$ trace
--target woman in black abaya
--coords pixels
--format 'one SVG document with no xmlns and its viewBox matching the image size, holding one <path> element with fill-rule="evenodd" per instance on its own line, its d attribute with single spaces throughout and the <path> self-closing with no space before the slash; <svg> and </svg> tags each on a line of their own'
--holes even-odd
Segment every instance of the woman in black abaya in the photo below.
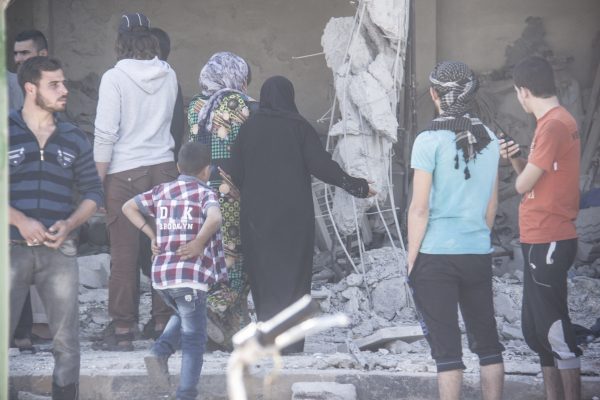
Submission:
<svg viewBox="0 0 600 400">
<path fill-rule="evenodd" d="M 259 322 L 267 320 L 304 295 L 310 293 L 315 226 L 311 184 L 311 174 L 325 182 L 342 188 L 354 196 L 363 198 L 374 194 L 365 179 L 352 177 L 343 171 L 323 147 L 314 128 L 299 114 L 294 101 L 294 88 L 289 80 L 279 75 L 268 79 L 261 88 L 259 111 L 248 119 L 242 127 L 232 150 L 232 179 L 239 189 L 243 200 L 241 208 L 241 231 L 243 247 L 244 265 L 250 281 L 251 290 Z M 285 352 L 299 352 L 303 350 L 303 341 L 287 348 Z"/>
</svg>

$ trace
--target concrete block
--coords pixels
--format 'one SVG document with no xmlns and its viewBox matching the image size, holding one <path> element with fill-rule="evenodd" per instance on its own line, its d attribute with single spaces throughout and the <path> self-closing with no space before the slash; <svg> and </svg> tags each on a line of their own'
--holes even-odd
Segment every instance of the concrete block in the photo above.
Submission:
<svg viewBox="0 0 600 400">
<path fill-rule="evenodd" d="M 513 323 L 519 320 L 520 316 L 520 307 L 517 306 L 509 295 L 505 293 L 500 292 L 495 295 L 493 300 L 494 304 L 495 314 L 498 316 L 502 316 L 508 323 Z"/>
<path fill-rule="evenodd" d="M 324 50 L 327 64 L 333 71 L 338 71 L 339 67 L 345 62 L 344 58 L 348 43 L 352 34 L 354 19 L 350 17 L 342 18 L 331 18 L 325 28 L 321 41 L 322 46 Z M 372 61 L 371 55 L 366 41 L 361 33 L 356 33 L 353 38 L 352 43 L 349 49 L 348 53 L 351 58 L 351 71 L 354 73 L 365 69 Z"/>
<path fill-rule="evenodd" d="M 356 387 L 351 384 L 343 384 L 332 382 L 297 382 L 292 385 L 292 400 L 357 400 Z"/>
<path fill-rule="evenodd" d="M 421 327 L 418 325 L 414 325 L 410 326 L 394 327 L 380 329 L 373 334 L 365 338 L 355 340 L 356 345 L 361 349 L 376 348 L 389 342 L 397 340 L 402 340 L 408 343 L 410 343 L 423 338 L 424 336 Z"/>
<path fill-rule="evenodd" d="M 383 31 L 385 35 L 394 38 L 398 38 L 401 34 L 403 38 L 407 27 L 404 22 L 408 23 L 408 17 L 406 14 L 408 11 L 407 0 L 380 0 L 376 1 L 371 1 L 367 2 L 367 7 L 371 20 Z"/>
<path fill-rule="evenodd" d="M 373 129 L 377 133 L 384 136 L 394 143 L 397 141 L 397 133 L 398 123 L 395 117 L 395 112 L 392 108 L 385 90 L 377 79 L 367 71 L 363 71 L 356 76 L 350 81 L 349 90 L 350 97 L 352 101 L 360 110 L 361 114 Z"/>
<path fill-rule="evenodd" d="M 383 281 L 378 284 L 376 288 L 372 290 L 373 307 L 376 313 L 388 320 L 392 320 L 398 311 L 407 306 L 407 296 L 405 282 L 404 278 L 396 277 Z"/>
<path fill-rule="evenodd" d="M 503 337 L 506 339 L 513 339 L 524 340 L 522 330 L 520 326 L 505 324 L 503 324 L 501 328 L 501 332 Z"/>
<path fill-rule="evenodd" d="M 104 288 L 108 286 L 108 282 L 110 271 L 110 255 L 103 253 L 101 254 L 88 256 L 78 257 L 77 264 L 78 262 L 79 272 L 80 284 L 89 288 Z"/>
</svg>

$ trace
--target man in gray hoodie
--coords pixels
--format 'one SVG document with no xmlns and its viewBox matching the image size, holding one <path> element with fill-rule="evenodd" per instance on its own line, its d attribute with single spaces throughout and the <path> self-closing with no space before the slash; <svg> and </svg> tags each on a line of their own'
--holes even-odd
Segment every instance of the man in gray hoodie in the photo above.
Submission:
<svg viewBox="0 0 600 400">
<path fill-rule="evenodd" d="M 95 126 L 94 157 L 98 171 L 105 188 L 108 230 L 110 239 L 112 264 L 109 285 L 109 312 L 114 330 L 108 330 L 102 341 L 95 344 L 94 348 L 100 350 L 133 351 L 132 339 L 138 316 L 139 292 L 139 273 L 137 261 L 139 244 L 139 227 L 133 226 L 121 211 L 122 205 L 129 199 L 159 184 L 174 180 L 178 175 L 173 152 L 174 142 L 170 129 L 177 92 L 177 80 L 175 72 L 168 64 L 157 57 L 160 53 L 158 41 L 149 31 L 147 18 L 141 13 L 123 15 L 116 45 L 118 63 L 103 75 L 100 86 Z M 170 315 L 170 310 L 154 293 L 153 300 L 153 315 L 157 330 L 162 330 Z"/>
</svg>

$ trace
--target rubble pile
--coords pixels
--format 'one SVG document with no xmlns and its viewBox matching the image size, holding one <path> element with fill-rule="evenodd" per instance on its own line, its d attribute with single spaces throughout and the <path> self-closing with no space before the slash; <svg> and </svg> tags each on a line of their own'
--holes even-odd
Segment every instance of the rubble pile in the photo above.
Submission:
<svg viewBox="0 0 600 400">
<path fill-rule="evenodd" d="M 352 273 L 335 284 L 326 284 L 313 291 L 313 296 L 320 300 L 321 310 L 325 313 L 343 312 L 349 316 L 352 321 L 350 326 L 352 338 L 368 336 L 378 329 L 404 324 L 412 324 L 416 323 L 412 309 L 409 305 L 409 300 L 406 283 L 406 263 L 400 250 L 395 251 L 390 248 L 383 248 L 364 252 L 364 266 L 365 274 Z"/>
<path fill-rule="evenodd" d="M 332 342 L 343 343 L 345 336 L 360 344 L 361 340 L 393 327 L 413 327 L 418 324 L 411 301 L 410 290 L 406 284 L 406 264 L 401 251 L 387 247 L 364 252 L 365 265 L 365 274 L 353 273 L 335 284 L 326 284 L 313 289 L 313 297 L 319 300 L 321 309 L 325 313 L 343 312 L 351 317 L 351 324 L 347 330 L 339 330 L 327 334 Z M 533 355 L 524 342 L 521 326 L 522 283 L 523 271 L 517 270 L 510 274 L 493 278 L 494 304 L 498 329 L 500 337 L 509 350 L 522 354 Z M 571 269 L 571 278 L 568 282 L 569 300 L 572 321 L 584 327 L 591 327 L 600 316 L 600 280 L 580 273 L 593 267 L 580 267 Z M 428 353 L 427 346 L 424 340 L 405 339 L 411 335 L 406 335 L 403 340 L 380 341 L 379 351 L 395 354 Z M 594 275 L 600 270 L 593 266 Z M 461 321 L 461 329 L 464 333 L 464 326 Z"/>
</svg>

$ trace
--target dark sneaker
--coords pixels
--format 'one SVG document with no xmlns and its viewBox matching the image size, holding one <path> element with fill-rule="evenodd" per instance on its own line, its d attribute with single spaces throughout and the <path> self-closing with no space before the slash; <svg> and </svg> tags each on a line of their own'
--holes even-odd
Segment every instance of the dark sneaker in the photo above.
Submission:
<svg viewBox="0 0 600 400">
<path fill-rule="evenodd" d="M 151 383 L 154 387 L 163 391 L 168 391 L 170 387 L 170 383 L 168 367 L 168 358 L 155 355 L 156 354 L 150 354 L 144 358 L 147 374 Z"/>
</svg>

